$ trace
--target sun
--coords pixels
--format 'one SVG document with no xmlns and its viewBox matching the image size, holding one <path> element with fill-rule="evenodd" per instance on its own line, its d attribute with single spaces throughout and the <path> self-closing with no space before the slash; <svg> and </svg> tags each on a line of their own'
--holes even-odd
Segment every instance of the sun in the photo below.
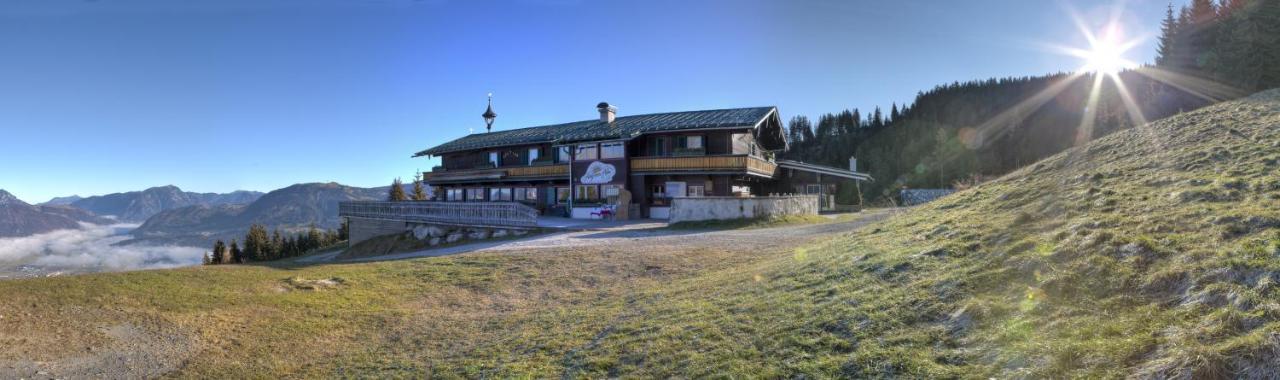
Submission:
<svg viewBox="0 0 1280 380">
<path fill-rule="evenodd" d="M 1113 75 L 1129 67 L 1133 67 L 1123 57 L 1123 51 L 1118 43 L 1108 40 L 1101 40 L 1094 44 L 1091 50 L 1087 51 L 1084 58 L 1086 62 L 1083 70 L 1104 74 Z"/>
<path fill-rule="evenodd" d="M 1125 53 L 1138 44 L 1138 40 L 1124 42 L 1120 37 L 1121 33 L 1119 26 L 1113 23 L 1105 28 L 1101 33 L 1096 35 L 1088 30 L 1081 28 L 1089 44 L 1089 49 L 1067 49 L 1068 53 L 1084 60 L 1084 65 L 1079 71 L 1111 75 L 1116 75 L 1123 70 L 1133 68 L 1139 65 L 1124 58 Z"/>
<path fill-rule="evenodd" d="M 1099 73 L 1103 74 L 1114 75 L 1125 69 L 1137 66 L 1123 57 L 1127 47 L 1115 39 L 1108 36 L 1091 40 L 1091 49 L 1083 52 L 1082 57 L 1085 61 L 1085 65 L 1082 70 L 1085 71 Z"/>
</svg>

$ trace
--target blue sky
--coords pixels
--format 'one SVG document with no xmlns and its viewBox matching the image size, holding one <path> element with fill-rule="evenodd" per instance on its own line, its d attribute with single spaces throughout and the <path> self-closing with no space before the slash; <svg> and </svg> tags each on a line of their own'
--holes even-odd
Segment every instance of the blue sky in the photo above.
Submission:
<svg viewBox="0 0 1280 380">
<path fill-rule="evenodd" d="M 1091 27 L 1100 28 L 1115 7 L 1123 10 L 1119 21 L 1128 36 L 1153 36 L 1168 2 L 1163 0 L 1080 1 L 631 1 L 229 0 L 0 0 L 0 187 L 31 203 L 70 194 L 93 195 L 171 184 L 190 191 L 270 190 L 301 182 L 334 182 L 375 187 L 432 167 L 437 161 L 410 157 L 414 152 L 482 128 L 485 93 L 494 92 L 497 130 L 594 118 L 596 102 L 607 101 L 619 107 L 619 115 L 776 104 L 785 118 L 912 101 L 916 93 L 946 82 L 1070 71 L 1082 66 L 1078 59 L 1049 51 L 1044 44 L 1087 46 L 1067 10 L 1075 10 Z M 1138 63 L 1154 60 L 1154 38 L 1148 38 L 1125 57 Z"/>
</svg>

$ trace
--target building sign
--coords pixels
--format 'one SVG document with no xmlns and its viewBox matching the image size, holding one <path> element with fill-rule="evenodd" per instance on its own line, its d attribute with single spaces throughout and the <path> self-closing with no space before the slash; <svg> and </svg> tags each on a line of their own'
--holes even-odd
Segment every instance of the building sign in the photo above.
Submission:
<svg viewBox="0 0 1280 380">
<path fill-rule="evenodd" d="M 580 178 L 580 184 L 607 184 L 612 182 L 617 173 L 617 168 L 613 165 L 599 161 L 592 161 L 587 167 L 584 174 Z"/>
<path fill-rule="evenodd" d="M 625 185 L 627 177 L 627 161 L 624 159 L 608 159 L 603 160 L 575 161 L 572 165 L 572 170 L 575 184 L 592 185 L 603 185 L 607 184 L 616 185 Z"/>
</svg>

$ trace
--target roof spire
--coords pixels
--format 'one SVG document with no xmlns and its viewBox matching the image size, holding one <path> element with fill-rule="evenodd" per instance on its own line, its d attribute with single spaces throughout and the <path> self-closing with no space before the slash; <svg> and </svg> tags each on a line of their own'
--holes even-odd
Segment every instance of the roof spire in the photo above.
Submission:
<svg viewBox="0 0 1280 380">
<path fill-rule="evenodd" d="M 482 116 L 486 123 L 486 132 L 491 132 L 492 126 L 495 119 L 497 115 L 492 108 L 492 93 L 488 93 L 488 105 L 486 110 Z"/>
</svg>

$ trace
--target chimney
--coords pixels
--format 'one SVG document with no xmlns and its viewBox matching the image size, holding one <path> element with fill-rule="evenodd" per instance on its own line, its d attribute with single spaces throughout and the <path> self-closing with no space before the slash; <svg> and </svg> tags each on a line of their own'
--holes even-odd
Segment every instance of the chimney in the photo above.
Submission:
<svg viewBox="0 0 1280 380">
<path fill-rule="evenodd" d="M 607 123 L 613 123 L 615 119 L 617 108 L 610 105 L 606 102 L 602 102 L 597 105 L 600 115 L 600 121 Z"/>
</svg>

